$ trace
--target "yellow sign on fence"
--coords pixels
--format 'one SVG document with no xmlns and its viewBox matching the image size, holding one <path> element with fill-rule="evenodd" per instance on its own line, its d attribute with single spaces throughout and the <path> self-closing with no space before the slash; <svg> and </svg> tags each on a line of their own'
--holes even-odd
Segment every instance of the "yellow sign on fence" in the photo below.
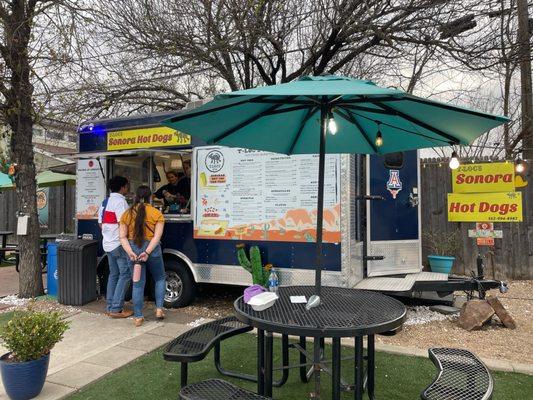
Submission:
<svg viewBox="0 0 533 400">
<path fill-rule="evenodd" d="M 143 148 L 161 147 L 187 145 L 191 144 L 191 137 L 187 135 L 168 127 L 155 127 L 151 128 L 146 128 L 109 132 L 107 139 L 107 150 L 114 150 L 137 149 Z"/>
<path fill-rule="evenodd" d="M 514 164 L 510 162 L 502 162 L 498 163 L 465 164 L 452 171 L 452 184 L 454 193 L 481 193 L 504 192 L 510 192 L 515 190 L 514 181 Z"/>
<path fill-rule="evenodd" d="M 458 194 L 454 193 L 448 194 L 448 220 L 452 222 L 482 222 L 486 221 L 491 222 L 520 222 L 523 220 L 522 211 L 522 194 L 519 192 L 509 192 L 505 193 Z"/>
</svg>

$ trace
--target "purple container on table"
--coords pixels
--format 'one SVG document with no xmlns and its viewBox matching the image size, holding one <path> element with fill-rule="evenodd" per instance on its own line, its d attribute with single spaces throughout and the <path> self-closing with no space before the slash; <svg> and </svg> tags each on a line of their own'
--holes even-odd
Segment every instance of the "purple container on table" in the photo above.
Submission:
<svg viewBox="0 0 533 400">
<path fill-rule="evenodd" d="M 251 298 L 257 295 L 266 291 L 266 290 L 263 286 L 256 284 L 246 288 L 244 291 L 244 302 L 247 303 L 249 302 Z"/>
</svg>

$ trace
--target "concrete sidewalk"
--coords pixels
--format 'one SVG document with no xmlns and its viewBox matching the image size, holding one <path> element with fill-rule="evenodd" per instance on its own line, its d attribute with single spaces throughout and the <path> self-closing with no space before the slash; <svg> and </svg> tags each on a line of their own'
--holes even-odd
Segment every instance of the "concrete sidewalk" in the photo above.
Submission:
<svg viewBox="0 0 533 400">
<path fill-rule="evenodd" d="M 148 319 L 141 328 L 134 328 L 132 319 L 112 319 L 102 314 L 98 314 L 82 311 L 67 318 L 71 324 L 62 341 L 56 345 L 52 351 L 48 375 L 42 393 L 35 399 L 44 400 L 54 400 L 59 399 L 102 377 L 110 372 L 163 345 L 191 327 L 185 324 L 175 323 L 168 320 L 157 322 Z M 0 379 L 0 400 L 8 399 Z M 0 354 L 6 353 L 5 348 L 0 347 Z"/>
</svg>

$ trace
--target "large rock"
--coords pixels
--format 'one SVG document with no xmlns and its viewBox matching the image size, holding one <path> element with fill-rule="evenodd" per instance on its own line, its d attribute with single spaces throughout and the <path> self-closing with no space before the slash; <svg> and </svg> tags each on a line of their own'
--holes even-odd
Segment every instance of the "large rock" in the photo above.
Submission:
<svg viewBox="0 0 533 400">
<path fill-rule="evenodd" d="M 502 304 L 497 297 L 491 297 L 486 298 L 488 302 L 494 310 L 496 314 L 501 321 L 505 327 L 512 329 L 516 329 L 516 323 L 512 317 Z"/>
<path fill-rule="evenodd" d="M 461 310 L 459 320 L 459 325 L 463 328 L 469 331 L 481 328 L 485 322 L 489 321 L 492 317 L 496 311 L 492 307 L 487 300 L 470 300 L 464 304 Z"/>
</svg>

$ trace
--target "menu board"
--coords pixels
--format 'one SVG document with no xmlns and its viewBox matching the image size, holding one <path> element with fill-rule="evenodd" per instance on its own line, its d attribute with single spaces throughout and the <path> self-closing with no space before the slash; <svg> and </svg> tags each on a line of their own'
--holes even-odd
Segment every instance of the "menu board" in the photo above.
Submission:
<svg viewBox="0 0 533 400">
<path fill-rule="evenodd" d="M 199 238 L 246 240 L 316 242 L 316 215 L 318 192 L 318 155 L 297 155 L 289 156 L 273 153 L 244 149 L 214 146 L 196 148 L 195 158 L 197 179 L 195 191 L 195 204 L 194 237 Z M 324 242 L 340 243 L 340 155 L 326 155 L 323 237 Z"/>
<path fill-rule="evenodd" d="M 90 159 L 86 160 L 78 160 L 77 165 L 76 203 L 76 219 L 98 219 L 98 210 L 106 195 L 106 186 L 104 178 L 106 162 L 104 158 L 99 161 L 95 159 Z"/>
</svg>

